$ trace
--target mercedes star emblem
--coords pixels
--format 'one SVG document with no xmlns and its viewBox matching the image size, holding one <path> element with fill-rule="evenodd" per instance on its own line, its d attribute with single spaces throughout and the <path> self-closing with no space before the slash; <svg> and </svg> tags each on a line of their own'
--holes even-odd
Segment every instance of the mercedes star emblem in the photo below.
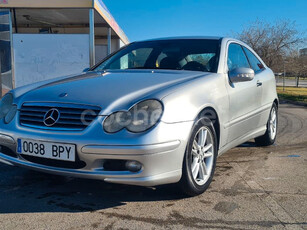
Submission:
<svg viewBox="0 0 307 230">
<path fill-rule="evenodd" d="M 45 114 L 44 119 L 44 124 L 49 127 L 52 126 L 59 120 L 60 116 L 60 112 L 56 109 L 52 108 L 54 109 L 51 109 Z"/>
</svg>

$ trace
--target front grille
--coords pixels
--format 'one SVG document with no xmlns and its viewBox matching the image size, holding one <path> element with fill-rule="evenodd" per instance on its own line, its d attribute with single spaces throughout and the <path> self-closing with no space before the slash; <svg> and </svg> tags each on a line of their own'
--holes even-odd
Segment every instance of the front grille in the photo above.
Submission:
<svg viewBox="0 0 307 230">
<path fill-rule="evenodd" d="M 96 106 L 83 105 L 75 104 L 70 104 L 48 103 L 24 103 L 20 110 L 19 120 L 21 125 L 33 128 L 45 129 L 58 130 L 83 130 L 91 124 L 97 117 L 101 109 L 100 107 Z M 45 121 L 45 116 L 50 109 L 55 109 L 60 113 L 58 120 L 54 124 L 50 125 L 50 124 L 46 125 Z"/>
</svg>

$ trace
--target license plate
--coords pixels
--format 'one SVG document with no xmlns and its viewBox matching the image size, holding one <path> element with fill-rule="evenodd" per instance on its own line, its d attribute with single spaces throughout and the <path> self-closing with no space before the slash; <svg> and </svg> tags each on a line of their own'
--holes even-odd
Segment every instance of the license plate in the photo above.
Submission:
<svg viewBox="0 0 307 230">
<path fill-rule="evenodd" d="M 22 139 L 18 139 L 17 152 L 17 153 L 25 155 L 34 156 L 42 158 L 52 159 L 56 160 L 69 161 L 74 162 L 75 160 L 75 145 L 59 143 L 46 142 L 40 141 Z"/>
</svg>

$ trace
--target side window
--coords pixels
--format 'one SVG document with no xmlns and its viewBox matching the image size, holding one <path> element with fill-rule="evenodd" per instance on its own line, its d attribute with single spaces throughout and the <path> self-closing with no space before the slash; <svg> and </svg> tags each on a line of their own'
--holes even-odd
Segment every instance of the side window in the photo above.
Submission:
<svg viewBox="0 0 307 230">
<path fill-rule="evenodd" d="M 257 73 L 264 69 L 264 66 L 263 65 L 255 55 L 248 49 L 244 47 L 243 48 L 249 60 L 250 64 L 252 68 L 255 72 L 256 73 Z"/>
<path fill-rule="evenodd" d="M 239 44 L 235 44 L 233 43 L 229 45 L 228 52 L 228 56 L 227 63 L 229 72 L 230 71 L 236 68 L 244 67 L 246 68 L 250 68 L 250 66 L 245 54 L 242 48 Z"/>
</svg>

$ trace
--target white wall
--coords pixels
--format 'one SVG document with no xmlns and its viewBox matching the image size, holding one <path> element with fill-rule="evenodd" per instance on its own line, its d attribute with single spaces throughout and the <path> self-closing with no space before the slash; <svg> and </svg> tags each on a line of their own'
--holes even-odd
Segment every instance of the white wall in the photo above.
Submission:
<svg viewBox="0 0 307 230">
<path fill-rule="evenodd" d="M 96 63 L 97 63 L 104 59 L 108 54 L 108 50 L 107 39 L 96 39 L 95 42 L 95 59 Z M 120 48 L 120 39 L 114 39 L 114 37 L 111 41 L 111 53 L 115 52 L 116 51 Z"/>
<path fill-rule="evenodd" d="M 96 45 L 95 48 L 95 58 L 96 64 L 103 60 L 107 55 L 108 50 L 108 46 L 106 45 Z"/>
<path fill-rule="evenodd" d="M 122 41 L 122 40 L 119 40 L 119 48 L 123 47 L 124 45 L 125 47 L 125 43 L 123 42 Z"/>
<path fill-rule="evenodd" d="M 77 73 L 81 73 L 83 69 L 89 67 L 89 34 L 13 34 L 14 59 L 15 79 L 15 87 L 17 87 L 44 80 Z"/>
</svg>

